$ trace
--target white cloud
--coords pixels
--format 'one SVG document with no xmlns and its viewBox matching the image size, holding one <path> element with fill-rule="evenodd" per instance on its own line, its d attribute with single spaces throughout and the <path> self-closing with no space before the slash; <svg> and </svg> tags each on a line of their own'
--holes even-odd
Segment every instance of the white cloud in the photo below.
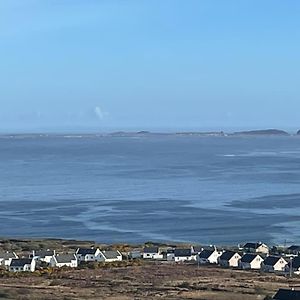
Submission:
<svg viewBox="0 0 300 300">
<path fill-rule="evenodd" d="M 100 106 L 96 106 L 94 109 L 94 112 L 96 116 L 99 120 L 103 120 L 107 114 L 106 112 L 102 110 Z"/>
</svg>

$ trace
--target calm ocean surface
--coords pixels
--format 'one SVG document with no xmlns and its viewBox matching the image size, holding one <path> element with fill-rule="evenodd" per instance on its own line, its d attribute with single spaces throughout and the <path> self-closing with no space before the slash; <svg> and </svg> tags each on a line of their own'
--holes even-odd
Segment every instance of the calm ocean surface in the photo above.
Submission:
<svg viewBox="0 0 300 300">
<path fill-rule="evenodd" d="M 132 243 L 150 241 L 185 241 L 197 243 L 235 244 L 240 242 L 261 240 L 272 243 L 300 243 L 300 137 L 192 137 L 160 136 L 138 137 L 20 137 L 0 138 L 0 237 L 47 237 L 89 239 L 107 243 L 124 242 Z"/>
</svg>

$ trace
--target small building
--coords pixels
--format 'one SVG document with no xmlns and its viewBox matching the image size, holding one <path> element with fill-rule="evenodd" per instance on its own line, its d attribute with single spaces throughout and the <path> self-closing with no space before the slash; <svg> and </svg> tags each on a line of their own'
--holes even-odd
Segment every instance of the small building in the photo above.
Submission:
<svg viewBox="0 0 300 300">
<path fill-rule="evenodd" d="M 251 243 L 246 243 L 243 247 L 243 249 L 247 252 L 253 253 L 257 253 L 268 254 L 269 252 L 269 247 L 265 244 L 260 242 L 254 243 L 253 243 L 249 242 Z"/>
<path fill-rule="evenodd" d="M 143 259 L 148 259 L 161 260 L 163 259 L 163 255 L 160 251 L 159 247 L 145 247 L 143 251 Z"/>
<path fill-rule="evenodd" d="M 239 263 L 239 267 L 242 269 L 246 270 L 250 269 L 257 270 L 261 269 L 261 266 L 264 260 L 260 255 L 252 253 L 248 253 L 244 255 L 243 255 Z"/>
<path fill-rule="evenodd" d="M 275 300 L 299 300 L 300 298 L 300 292 L 299 290 L 289 289 L 279 289 L 278 291 L 273 298 Z"/>
<path fill-rule="evenodd" d="M 286 260 L 281 257 L 273 256 L 269 256 L 263 261 L 262 266 L 263 271 L 268 272 L 283 272 L 286 270 L 287 264 L 288 264 Z"/>
<path fill-rule="evenodd" d="M 174 261 L 177 262 L 192 261 L 196 261 L 196 255 L 192 253 L 192 249 L 190 248 L 186 248 L 188 249 L 175 249 L 174 252 Z"/>
<path fill-rule="evenodd" d="M 41 261 L 49 264 L 51 260 L 52 257 L 55 256 L 55 250 L 41 250 L 37 251 L 33 250 L 31 255 L 29 256 L 31 257 L 37 260 L 37 261 Z"/>
<path fill-rule="evenodd" d="M 206 249 L 199 254 L 197 259 L 200 264 L 217 264 L 218 262 L 219 257 L 221 256 L 223 252 L 219 251 L 218 251 L 215 249 L 212 250 Z"/>
<path fill-rule="evenodd" d="M 16 259 L 12 259 L 10 264 L 9 267 L 9 271 L 12 272 L 34 272 L 35 270 L 36 264 L 36 260 L 32 258 L 14 258 Z"/>
<path fill-rule="evenodd" d="M 171 248 L 172 249 L 168 249 L 166 250 L 165 259 L 168 261 L 175 261 L 175 249 Z"/>
<path fill-rule="evenodd" d="M 287 252 L 290 254 L 298 255 L 300 252 L 300 246 L 298 245 L 293 245 L 287 248 Z"/>
<path fill-rule="evenodd" d="M 139 250 L 135 250 L 135 249 L 133 250 L 128 253 L 128 257 L 131 259 L 138 259 L 142 258 L 142 252 Z"/>
<path fill-rule="evenodd" d="M 221 256 L 219 258 L 219 264 L 223 267 L 237 267 L 239 266 L 239 262 L 241 258 L 241 256 L 239 253 L 232 251 L 226 250 L 228 251 L 223 252 Z"/>
<path fill-rule="evenodd" d="M 76 251 L 76 255 L 78 262 L 89 262 L 102 261 L 104 260 L 102 256 L 101 251 L 97 248 L 78 248 Z"/>
<path fill-rule="evenodd" d="M 289 262 L 286 268 L 286 270 L 290 272 L 292 267 L 292 273 L 295 273 L 296 275 L 300 275 L 300 256 L 295 256 L 297 257 L 291 257 Z"/>
<path fill-rule="evenodd" d="M 121 261 L 122 261 L 122 255 L 119 251 L 115 251 L 109 250 L 111 251 L 101 251 L 101 256 L 100 261 L 108 262 Z"/>
<path fill-rule="evenodd" d="M 0 255 L 0 266 L 2 266 L 6 268 L 8 268 L 10 265 L 12 259 L 14 259 L 18 258 L 18 257 L 15 252 L 1 252 Z"/>
<path fill-rule="evenodd" d="M 78 267 L 78 262 L 77 258 L 75 254 L 60 254 L 52 257 L 50 264 L 53 267 L 59 267 L 57 268 L 65 267 L 69 267 L 74 268 Z"/>
</svg>

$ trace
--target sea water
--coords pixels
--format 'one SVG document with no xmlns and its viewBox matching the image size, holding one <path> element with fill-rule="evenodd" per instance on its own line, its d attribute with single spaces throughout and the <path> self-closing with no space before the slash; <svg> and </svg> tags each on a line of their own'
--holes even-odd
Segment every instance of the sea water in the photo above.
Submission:
<svg viewBox="0 0 300 300">
<path fill-rule="evenodd" d="M 0 141 L 0 237 L 48 237 L 93 240 L 106 243 L 126 242 L 131 243 L 139 243 L 149 241 L 172 241 L 211 244 L 235 244 L 250 241 L 262 241 L 270 243 L 300 243 L 300 138 L 290 136 L 238 137 L 234 136 L 220 137 L 161 135 L 143 136 L 71 136 L 21 136 L 1 136 Z"/>
</svg>

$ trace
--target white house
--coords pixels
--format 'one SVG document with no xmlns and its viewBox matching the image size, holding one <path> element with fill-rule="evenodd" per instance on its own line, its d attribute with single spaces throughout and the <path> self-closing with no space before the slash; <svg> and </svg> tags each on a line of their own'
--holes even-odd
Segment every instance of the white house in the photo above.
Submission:
<svg viewBox="0 0 300 300">
<path fill-rule="evenodd" d="M 234 251 L 229 251 L 229 250 L 222 253 L 222 254 L 219 258 L 219 264 L 224 267 L 238 267 L 239 263 L 240 258 L 241 260 L 241 255 L 238 253 Z"/>
<path fill-rule="evenodd" d="M 101 256 L 100 261 L 111 262 L 118 261 L 122 261 L 122 254 L 118 251 L 101 251 Z"/>
<path fill-rule="evenodd" d="M 51 260 L 52 257 L 55 256 L 55 250 L 41 250 L 37 251 L 33 250 L 32 253 L 31 257 L 39 261 L 45 262 L 49 264 Z"/>
<path fill-rule="evenodd" d="M 103 258 L 101 252 L 98 248 L 78 248 L 76 251 L 76 256 L 78 260 L 78 262 L 90 262 L 99 261 L 103 261 Z"/>
<path fill-rule="evenodd" d="M 56 255 L 51 258 L 50 265 L 53 267 L 69 267 L 74 268 L 78 267 L 78 262 L 77 258 L 75 254 L 58 254 L 60 255 Z"/>
<path fill-rule="evenodd" d="M 262 269 L 266 272 L 281 272 L 285 271 L 287 264 L 288 264 L 286 260 L 281 257 L 272 256 L 268 256 L 263 262 L 262 265 Z"/>
<path fill-rule="evenodd" d="M 4 267 L 8 268 L 10 264 L 12 259 L 15 259 L 19 257 L 14 253 L 16 252 L 3 252 L 1 253 L 0 254 L 0 266 L 4 266 Z"/>
<path fill-rule="evenodd" d="M 166 254 L 166 260 L 169 261 L 174 261 L 175 259 L 175 249 L 171 248 L 173 249 L 167 249 Z"/>
<path fill-rule="evenodd" d="M 248 253 L 244 255 L 243 255 L 239 263 L 239 267 L 242 269 L 246 270 L 247 269 L 254 269 L 258 270 L 261 269 L 262 262 L 265 260 L 260 256 L 260 255 L 252 253 Z"/>
<path fill-rule="evenodd" d="M 160 251 L 159 247 L 145 247 L 143 251 L 143 259 L 152 259 L 161 260 L 163 259 L 163 255 Z"/>
<path fill-rule="evenodd" d="M 12 259 L 10 264 L 9 267 L 9 271 L 14 272 L 34 272 L 35 270 L 36 264 L 36 260 L 31 258 L 15 258 L 17 259 Z"/>
<path fill-rule="evenodd" d="M 222 252 L 215 249 L 211 250 L 205 249 L 198 255 L 198 262 L 201 264 L 217 264 L 218 262 L 218 258 L 221 256 Z"/>
<path fill-rule="evenodd" d="M 188 249 L 175 249 L 174 252 L 174 261 L 177 262 L 192 261 L 196 261 L 197 257 L 195 253 L 194 255 L 191 248 L 186 248 Z"/>
<path fill-rule="evenodd" d="M 257 253 L 268 254 L 269 252 L 269 248 L 266 244 L 259 242 L 257 243 L 246 243 L 243 247 L 243 249 L 247 252 L 253 253 Z"/>
</svg>

